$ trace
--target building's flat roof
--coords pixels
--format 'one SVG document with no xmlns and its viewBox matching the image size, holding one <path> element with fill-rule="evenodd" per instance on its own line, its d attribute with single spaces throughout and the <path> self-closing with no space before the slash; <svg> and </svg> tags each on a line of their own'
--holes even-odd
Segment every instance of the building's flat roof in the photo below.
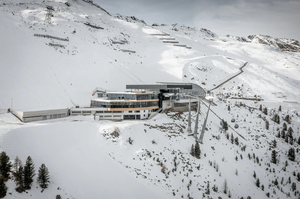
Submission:
<svg viewBox="0 0 300 199">
<path fill-rule="evenodd" d="M 159 94 L 156 92 L 105 92 L 108 94 L 120 94 L 135 95 L 139 95 L 154 94 Z"/>
</svg>

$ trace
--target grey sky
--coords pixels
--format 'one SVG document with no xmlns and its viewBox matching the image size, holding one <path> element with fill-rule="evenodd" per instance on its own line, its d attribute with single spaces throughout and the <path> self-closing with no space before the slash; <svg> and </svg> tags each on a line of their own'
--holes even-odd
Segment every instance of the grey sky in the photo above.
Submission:
<svg viewBox="0 0 300 199">
<path fill-rule="evenodd" d="M 133 16 L 145 20 L 147 24 L 160 23 L 168 24 L 177 23 L 181 25 L 196 27 L 206 28 L 220 35 L 224 35 L 228 34 L 238 36 L 247 36 L 251 34 L 264 34 L 276 37 L 283 37 L 296 39 L 300 41 L 300 0 L 129 0 L 125 1 L 119 0 L 95 0 L 93 1 L 112 13 L 118 13 L 124 15 Z"/>
</svg>

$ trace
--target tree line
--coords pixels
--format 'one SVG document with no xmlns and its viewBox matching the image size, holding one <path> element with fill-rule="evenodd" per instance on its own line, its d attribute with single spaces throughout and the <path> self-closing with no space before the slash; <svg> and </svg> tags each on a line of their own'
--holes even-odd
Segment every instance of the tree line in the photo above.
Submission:
<svg viewBox="0 0 300 199">
<path fill-rule="evenodd" d="M 21 160 L 17 156 L 13 162 L 13 165 L 11 162 L 7 154 L 3 151 L 0 155 L 0 198 L 2 198 L 6 196 L 7 191 L 7 187 L 5 183 L 6 182 L 11 178 L 13 179 L 16 184 L 16 186 L 15 190 L 20 193 L 21 193 L 27 190 L 30 190 L 34 181 L 34 178 L 36 174 L 34 162 L 30 156 L 28 156 L 24 165 L 23 165 Z M 40 187 L 44 189 L 47 188 L 50 182 L 50 178 L 48 168 L 44 165 L 46 164 L 43 164 L 39 167 L 38 172 L 37 178 L 36 180 Z"/>
</svg>

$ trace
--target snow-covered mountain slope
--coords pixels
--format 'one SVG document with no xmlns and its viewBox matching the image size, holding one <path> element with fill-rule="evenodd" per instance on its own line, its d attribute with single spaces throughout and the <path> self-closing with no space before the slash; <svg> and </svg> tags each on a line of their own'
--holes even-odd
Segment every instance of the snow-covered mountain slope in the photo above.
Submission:
<svg viewBox="0 0 300 199">
<path fill-rule="evenodd" d="M 2 24 L 0 58 L 1 76 L 0 107 L 7 108 L 11 106 L 11 98 L 15 109 L 24 109 L 50 107 L 61 107 L 79 105 L 88 105 L 92 90 L 98 86 L 110 90 L 124 90 L 125 84 L 136 83 L 152 83 L 158 81 L 193 81 L 200 84 L 208 90 L 222 82 L 230 76 L 236 74 L 245 62 L 249 62 L 243 75 L 244 86 L 249 90 L 243 94 L 247 95 L 258 94 L 265 98 L 269 98 L 275 93 L 281 93 L 293 102 L 299 94 L 299 53 L 283 52 L 278 48 L 257 43 L 245 43 L 229 37 L 222 37 L 208 30 L 186 27 L 179 27 L 174 30 L 169 26 L 147 26 L 144 22 L 133 17 L 112 16 L 102 9 L 83 1 L 40 1 L 36 0 L 29 3 L 21 1 L 4 1 L 0 4 L 1 26 Z M 51 24 L 45 23 L 46 6 L 53 6 L 54 10 L 51 19 Z M 163 42 L 162 38 L 173 38 L 181 45 L 185 45 L 192 48 L 179 47 Z M 46 35 L 66 39 L 67 41 L 35 36 L 35 34 Z M 257 79 L 265 84 L 263 90 L 257 91 Z M 166 32 L 171 36 L 154 36 L 149 34 L 161 34 Z M 288 87 L 294 95 L 285 92 Z M 121 51 L 128 50 L 135 51 L 135 53 Z M 194 71 L 203 68 L 208 71 Z M 274 88 L 273 82 L 279 83 Z M 105 29 L 95 29 L 100 26 Z M 59 47 L 53 45 L 61 45 L 65 48 Z"/>
<path fill-rule="evenodd" d="M 160 26 L 148 26 L 144 21 L 131 17 L 110 14 L 105 10 L 89 1 L 71 0 L 40 1 L 2 0 L 0 4 L 1 31 L 0 52 L 0 147 L 13 159 L 18 155 L 23 162 L 30 154 L 36 165 L 36 170 L 43 162 L 50 169 L 51 185 L 42 193 L 35 181 L 33 188 L 26 193 L 19 194 L 15 190 L 15 183 L 9 179 L 7 198 L 54 198 L 58 193 L 64 198 L 199 198 L 205 197 L 218 198 L 242 198 L 267 198 L 267 193 L 273 198 L 298 198 L 300 183 L 292 172 L 299 173 L 299 145 L 297 141 L 300 135 L 299 101 L 300 91 L 300 52 L 283 51 L 277 43 L 265 43 L 255 38 L 287 44 L 293 40 L 276 39 L 259 35 L 252 38 L 243 39 L 229 36 L 222 36 L 203 28 Z M 174 81 L 193 82 L 214 93 L 216 106 L 209 115 L 207 129 L 201 149 L 201 159 L 196 159 L 190 155 L 191 144 L 195 144 L 193 137 L 186 134 L 187 113 L 175 113 L 169 112 L 157 115 L 153 120 L 113 122 L 109 121 L 97 121 L 89 117 L 71 117 L 49 121 L 23 124 L 11 115 L 4 113 L 13 100 L 13 109 L 35 109 L 54 107 L 88 106 L 93 89 L 98 86 L 108 90 L 123 91 L 126 84 L 153 83 L 157 81 Z M 292 138 L 288 137 L 288 143 L 281 137 L 275 137 L 282 132 L 284 122 L 293 129 Z M 229 128 L 227 133 L 220 130 L 220 119 L 224 119 L 232 127 L 237 123 L 239 128 Z M 53 6 L 54 10 L 50 25 L 45 22 L 46 6 Z M 288 160 L 287 151 L 291 148 L 296 148 L 296 161 Z M 278 163 L 270 163 L 272 149 L 278 152 Z M 203 123 L 207 108 L 202 103 L 199 123 Z M 264 101 L 241 100 L 232 98 L 260 98 Z M 280 124 L 271 121 L 276 113 L 280 116 Z M 260 188 L 255 185 L 254 171 L 260 180 Z M 292 118 L 290 124 L 283 120 L 287 114 Z M 258 110 L 260 105 L 268 111 L 267 115 Z M 231 143 L 231 133 L 240 143 Z M 225 179 L 228 186 L 227 194 L 223 193 Z M 222 93 L 223 97 L 217 98 L 215 93 Z M 195 113 L 193 112 L 192 128 L 194 127 Z M 292 183 L 296 184 L 297 190 L 292 190 Z M 223 82 L 238 74 L 240 74 L 226 83 Z M 272 143 L 273 139 L 278 142 L 275 148 Z M 129 137 L 134 141 L 131 145 L 128 141 Z M 276 178 L 280 184 L 273 185 Z M 173 41 L 179 43 L 167 43 L 163 41 Z M 266 130 L 266 121 L 270 123 Z M 277 110 L 281 104 L 282 111 Z"/>
</svg>

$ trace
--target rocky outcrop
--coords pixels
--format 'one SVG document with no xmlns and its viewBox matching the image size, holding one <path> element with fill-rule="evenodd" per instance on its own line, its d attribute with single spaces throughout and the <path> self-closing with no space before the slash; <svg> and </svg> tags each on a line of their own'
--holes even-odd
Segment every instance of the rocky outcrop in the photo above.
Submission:
<svg viewBox="0 0 300 199">
<path fill-rule="evenodd" d="M 282 51 L 299 52 L 300 52 L 300 45 L 299 41 L 293 39 L 281 38 L 274 38 L 270 36 L 266 35 L 249 35 L 248 38 L 252 43 L 258 43 L 275 47 L 281 49 Z"/>
</svg>

